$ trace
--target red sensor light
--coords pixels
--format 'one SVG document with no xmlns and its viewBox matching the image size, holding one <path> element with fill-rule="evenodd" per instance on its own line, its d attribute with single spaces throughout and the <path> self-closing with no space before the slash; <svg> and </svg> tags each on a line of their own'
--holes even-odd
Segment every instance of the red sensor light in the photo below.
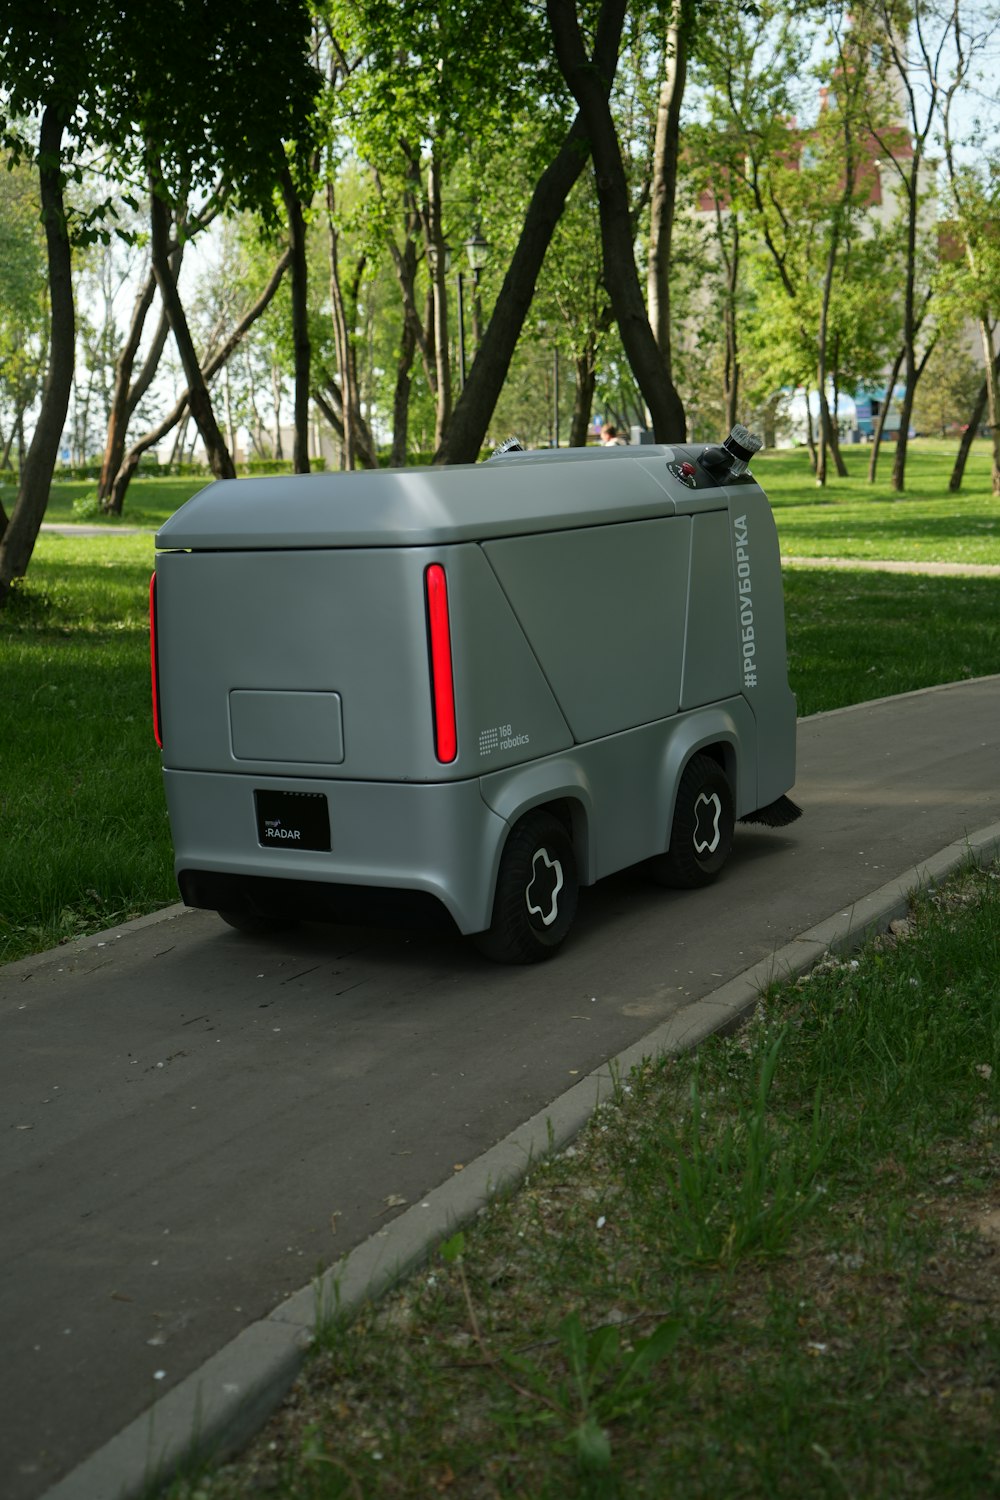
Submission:
<svg viewBox="0 0 1000 1500">
<path fill-rule="evenodd" d="M 445 572 L 441 564 L 432 564 L 426 569 L 425 578 L 432 686 L 436 754 L 439 761 L 446 764 L 455 761 L 457 754 L 457 735 L 447 587 Z"/>
</svg>

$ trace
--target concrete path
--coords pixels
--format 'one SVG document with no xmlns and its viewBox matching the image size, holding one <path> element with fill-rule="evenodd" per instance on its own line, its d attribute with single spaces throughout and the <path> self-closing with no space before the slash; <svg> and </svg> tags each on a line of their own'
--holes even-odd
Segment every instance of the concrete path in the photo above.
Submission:
<svg viewBox="0 0 1000 1500">
<path fill-rule="evenodd" d="M 884 560 L 855 558 L 803 557 L 782 554 L 782 565 L 798 568 L 830 569 L 852 571 L 875 571 L 932 576 L 962 576 L 977 577 L 1000 576 L 1000 565 L 952 562 Z"/>
<path fill-rule="evenodd" d="M 611 1058 L 693 1039 L 733 1017 L 773 967 L 801 967 L 852 920 L 885 909 L 884 889 L 903 876 L 911 885 L 940 851 L 1000 821 L 1000 678 L 988 678 L 820 715 L 800 723 L 798 797 L 806 816 L 786 831 L 740 830 L 726 876 L 707 892 L 663 893 L 629 871 L 583 893 L 577 930 L 555 962 L 522 971 L 490 967 L 463 942 L 316 926 L 270 943 L 240 938 L 211 915 L 180 910 L 0 970 L 0 1007 L 7 1042 L 0 1063 L 5 1130 L 0 1176 L 3 1209 L 0 1491 L 9 1500 L 33 1500 L 60 1479 L 51 1500 L 133 1494 L 170 1428 L 205 1420 L 216 1392 L 250 1424 L 291 1374 L 313 1306 L 309 1278 L 353 1248 L 361 1282 L 385 1265 L 384 1244 L 402 1264 L 476 1207 L 500 1172 L 496 1146 L 531 1117 L 543 1143 L 549 1118 L 567 1125 L 580 1082 Z"/>
<path fill-rule="evenodd" d="M 130 535 L 147 534 L 151 538 L 155 536 L 155 528 L 79 523 L 41 523 L 40 532 L 69 537 L 91 537 L 115 535 Z"/>
</svg>

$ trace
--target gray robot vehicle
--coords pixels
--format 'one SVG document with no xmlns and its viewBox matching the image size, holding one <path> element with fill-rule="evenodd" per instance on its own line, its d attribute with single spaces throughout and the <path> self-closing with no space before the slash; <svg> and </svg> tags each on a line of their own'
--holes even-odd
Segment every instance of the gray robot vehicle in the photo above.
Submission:
<svg viewBox="0 0 1000 1500">
<path fill-rule="evenodd" d="M 445 920 L 500 962 L 530 962 L 554 954 L 574 923 L 578 888 L 641 861 L 662 884 L 692 887 L 714 881 L 726 863 L 739 819 L 780 826 L 799 812 L 786 795 L 795 778 L 795 702 L 788 686 L 779 547 L 769 502 L 747 467 L 757 441 L 737 428 L 724 445 L 663 445 L 503 453 L 484 464 L 217 482 L 195 496 L 159 529 L 151 601 L 154 709 L 180 892 L 188 905 L 216 910 L 234 927 L 261 931 L 299 920 Z"/>
</svg>

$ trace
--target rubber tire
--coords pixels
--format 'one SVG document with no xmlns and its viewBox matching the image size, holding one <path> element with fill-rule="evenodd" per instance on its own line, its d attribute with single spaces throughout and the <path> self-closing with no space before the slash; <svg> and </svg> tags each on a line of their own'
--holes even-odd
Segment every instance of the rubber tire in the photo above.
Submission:
<svg viewBox="0 0 1000 1500">
<path fill-rule="evenodd" d="M 504 847 L 498 874 L 491 927 L 474 938 L 481 953 L 497 963 L 528 964 L 551 958 L 566 938 L 575 917 L 579 885 L 572 842 L 564 826 L 553 815 L 540 811 L 527 813 L 513 828 Z M 535 899 L 552 899 L 546 913 L 529 910 L 529 894 L 536 880 L 536 863 L 541 857 L 541 870 L 557 868 L 560 882 L 551 893 L 536 893 Z M 546 925 L 544 915 L 553 917 Z"/>
<path fill-rule="evenodd" d="M 733 796 L 728 780 L 719 765 L 706 755 L 694 755 L 686 766 L 679 784 L 668 851 L 647 861 L 647 868 L 655 883 L 675 889 L 690 889 L 708 886 L 718 877 L 731 852 L 735 823 Z M 701 805 L 715 800 L 715 809 L 709 829 L 714 847 L 708 850 L 698 845 L 704 842 L 705 827 L 698 828 Z"/>
<path fill-rule="evenodd" d="M 253 936 L 266 936 L 293 929 L 299 925 L 296 919 L 290 918 L 262 916 L 247 912 L 235 911 L 218 911 L 218 916 L 229 926 L 242 933 Z"/>
</svg>

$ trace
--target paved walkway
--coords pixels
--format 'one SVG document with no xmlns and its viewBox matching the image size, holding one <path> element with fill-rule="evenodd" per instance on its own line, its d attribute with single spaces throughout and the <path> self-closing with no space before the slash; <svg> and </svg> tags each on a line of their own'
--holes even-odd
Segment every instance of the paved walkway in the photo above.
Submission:
<svg viewBox="0 0 1000 1500">
<path fill-rule="evenodd" d="M 806 557 L 782 555 L 782 565 L 792 567 L 834 569 L 853 571 L 874 571 L 926 575 L 959 576 L 1000 576 L 1000 565 L 922 561 L 875 560 L 869 559 L 817 557 Z"/>
<path fill-rule="evenodd" d="M 693 1042 L 747 1007 L 771 973 L 798 970 L 878 917 L 900 912 L 906 890 L 963 856 L 968 841 L 986 851 L 1000 839 L 1000 676 L 819 714 L 799 724 L 799 822 L 784 830 L 739 829 L 730 868 L 713 888 L 667 894 L 629 870 L 583 892 L 575 933 L 553 963 L 515 971 L 489 966 L 461 940 L 311 926 L 270 942 L 244 939 L 209 914 L 178 908 L 0 970 L 0 1011 L 7 1045 L 0 1054 L 0 1202 L 4 1203 L 0 1282 L 0 1491 L 6 1500 L 96 1500 L 138 1493 L 151 1459 L 175 1459 L 194 1434 L 246 1433 L 282 1392 L 298 1365 L 315 1304 L 309 1276 L 346 1253 L 340 1294 L 351 1302 L 438 1241 L 553 1138 L 566 1141 L 607 1086 L 606 1064 Z"/>
<path fill-rule="evenodd" d="M 66 537 L 95 537 L 99 536 L 147 534 L 152 538 L 155 534 L 155 528 L 122 526 L 108 524 L 102 525 L 79 523 L 42 523 L 40 530 L 45 533 L 55 534 Z"/>
</svg>

